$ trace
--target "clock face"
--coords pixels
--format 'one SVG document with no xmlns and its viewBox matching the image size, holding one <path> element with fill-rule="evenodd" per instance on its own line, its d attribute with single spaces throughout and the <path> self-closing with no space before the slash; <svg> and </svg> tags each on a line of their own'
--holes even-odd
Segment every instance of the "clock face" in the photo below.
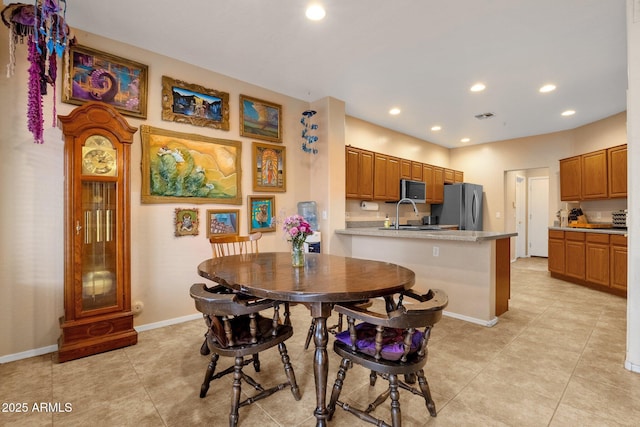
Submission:
<svg viewBox="0 0 640 427">
<path fill-rule="evenodd" d="M 116 151 L 112 149 L 88 147 L 83 147 L 82 166 L 83 174 L 109 176 L 116 176 L 117 168 L 116 155 Z"/>
</svg>

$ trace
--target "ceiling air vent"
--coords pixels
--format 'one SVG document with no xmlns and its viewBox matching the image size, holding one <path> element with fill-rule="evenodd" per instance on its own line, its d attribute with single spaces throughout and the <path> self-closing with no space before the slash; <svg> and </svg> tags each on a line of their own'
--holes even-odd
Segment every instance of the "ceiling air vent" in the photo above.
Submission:
<svg viewBox="0 0 640 427">
<path fill-rule="evenodd" d="M 482 120 L 490 118 L 495 116 L 495 114 L 493 113 L 487 112 L 489 113 L 484 113 L 476 115 L 475 114 L 475 118 Z"/>
</svg>

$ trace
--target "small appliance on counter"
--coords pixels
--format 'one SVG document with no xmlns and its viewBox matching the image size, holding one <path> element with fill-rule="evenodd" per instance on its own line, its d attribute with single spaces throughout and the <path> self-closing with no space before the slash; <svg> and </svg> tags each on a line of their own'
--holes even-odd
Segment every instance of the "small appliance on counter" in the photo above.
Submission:
<svg viewBox="0 0 640 427">
<path fill-rule="evenodd" d="M 628 210 L 624 209 L 626 210 L 613 211 L 612 214 L 612 219 L 613 227 L 616 228 L 627 228 L 627 216 Z"/>
<path fill-rule="evenodd" d="M 423 216 L 422 219 L 422 224 L 425 225 L 437 225 L 438 223 L 438 217 L 433 215 L 429 215 L 431 216 Z"/>
</svg>

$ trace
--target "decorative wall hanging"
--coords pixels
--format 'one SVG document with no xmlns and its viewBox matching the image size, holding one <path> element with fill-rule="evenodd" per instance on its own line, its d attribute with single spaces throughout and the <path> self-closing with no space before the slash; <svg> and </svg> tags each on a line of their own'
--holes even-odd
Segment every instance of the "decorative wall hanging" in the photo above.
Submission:
<svg viewBox="0 0 640 427">
<path fill-rule="evenodd" d="M 198 225 L 199 227 L 198 210 L 196 209 L 189 209 L 175 208 L 175 236 L 177 237 L 190 235 L 195 236 L 199 234 Z"/>
<path fill-rule="evenodd" d="M 310 131 L 317 130 L 319 125 L 310 123 L 312 117 L 317 113 L 313 110 L 307 110 L 302 113 L 301 124 L 303 125 L 303 129 L 301 135 L 303 140 L 301 148 L 304 152 L 308 153 L 317 154 L 318 152 L 317 148 L 312 148 L 310 145 L 318 141 L 318 137 L 310 134 Z"/>
<path fill-rule="evenodd" d="M 57 68 L 57 57 L 63 58 L 65 50 L 75 41 L 65 20 L 66 8 L 66 0 L 36 0 L 34 4 L 13 3 L 5 7 L 0 14 L 4 23 L 10 29 L 9 42 L 9 51 L 10 61 L 7 67 L 7 77 L 11 77 L 15 71 L 15 47 L 17 43 L 24 44 L 26 38 L 28 49 L 29 72 L 27 114 L 28 129 L 32 134 L 36 143 L 43 143 L 43 95 L 47 95 L 47 84 L 52 85 L 54 98 L 53 107 L 53 122 L 52 127 L 56 125 L 55 95 L 56 91 Z"/>
<path fill-rule="evenodd" d="M 286 155 L 286 147 L 278 145 L 254 142 L 253 147 L 252 166 L 253 164 L 253 191 L 282 192 L 286 192 L 286 171 L 285 167 Z"/>
<path fill-rule="evenodd" d="M 229 130 L 229 93 L 215 90 L 173 79 L 162 75 L 162 120 L 189 123 L 196 126 L 210 127 L 216 129 Z"/>
<path fill-rule="evenodd" d="M 68 65 L 63 68 L 63 92 L 62 101 L 70 104 L 81 105 L 89 101 L 98 101 L 114 106 L 121 114 L 141 118 L 146 118 L 147 112 L 147 96 L 148 66 L 146 65 L 87 47 L 77 45 L 70 48 L 69 52 Z"/>
<path fill-rule="evenodd" d="M 266 232 L 275 231 L 276 224 L 275 217 L 275 196 L 254 196 L 248 196 L 249 224 L 249 233 L 258 232 Z"/>
<path fill-rule="evenodd" d="M 207 210 L 207 237 L 218 236 L 239 235 L 239 210 Z"/>
<path fill-rule="evenodd" d="M 165 130 L 143 125 L 141 129 L 142 148 L 142 203 L 171 203 L 176 202 L 242 204 L 241 189 L 241 143 L 237 141 L 214 138 Z"/>
<path fill-rule="evenodd" d="M 240 95 L 240 135 L 269 141 L 281 143 L 282 139 L 281 116 L 282 118 L 282 106 L 277 104 L 249 97 L 245 95 Z"/>
</svg>

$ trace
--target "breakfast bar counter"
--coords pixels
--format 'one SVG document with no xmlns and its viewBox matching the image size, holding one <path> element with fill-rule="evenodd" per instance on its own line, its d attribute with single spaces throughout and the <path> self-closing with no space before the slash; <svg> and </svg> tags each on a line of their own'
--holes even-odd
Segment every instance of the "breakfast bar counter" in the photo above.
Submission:
<svg viewBox="0 0 640 427">
<path fill-rule="evenodd" d="M 496 324 L 500 315 L 507 311 L 510 293 L 510 238 L 518 235 L 514 233 L 444 229 L 438 230 L 406 230 L 382 229 L 375 227 L 353 228 L 335 230 L 347 255 L 358 258 L 391 262 L 413 270 L 416 275 L 415 289 L 421 293 L 431 288 L 443 289 L 449 295 L 449 303 L 445 315 L 487 326 L 492 326 Z"/>
</svg>

